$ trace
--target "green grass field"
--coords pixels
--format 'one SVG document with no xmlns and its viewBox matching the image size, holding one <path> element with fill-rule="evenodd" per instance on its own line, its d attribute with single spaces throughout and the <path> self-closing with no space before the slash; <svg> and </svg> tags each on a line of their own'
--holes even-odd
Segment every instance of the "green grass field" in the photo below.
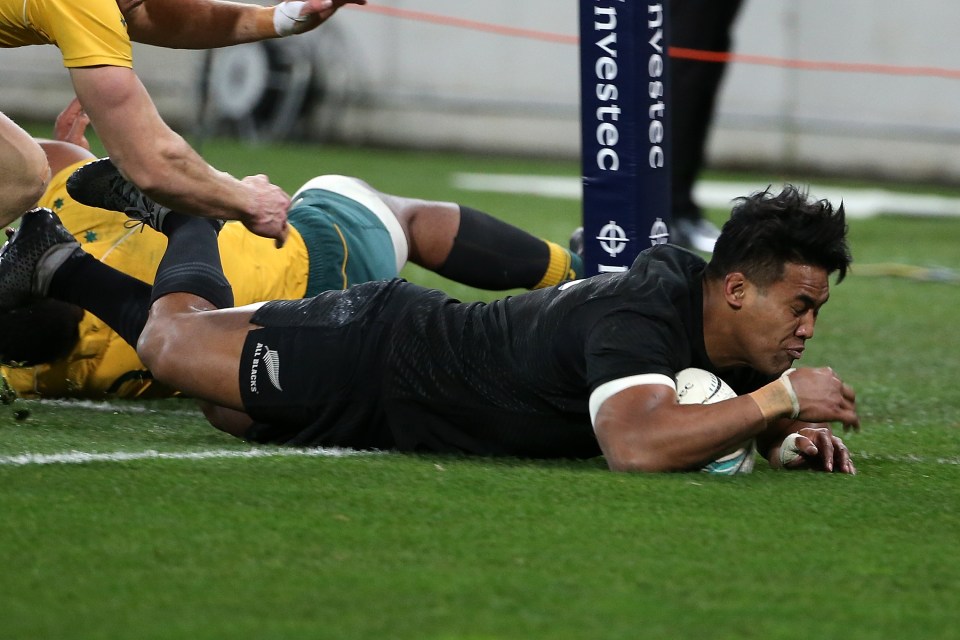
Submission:
<svg viewBox="0 0 960 640">
<path fill-rule="evenodd" d="M 759 469 L 747 477 L 723 478 L 692 474 L 650 476 L 610 474 L 601 461 L 546 462 L 373 454 L 341 455 L 251 447 L 209 428 L 189 401 L 91 403 L 18 400 L 0 413 L 0 638 L 375 638 L 432 639 L 841 638 L 960 638 L 960 396 L 957 322 L 960 285 L 856 274 L 834 288 L 802 364 L 831 366 L 856 387 L 864 431 L 846 436 L 861 473 L 853 477 Z M 458 191 L 450 178 L 459 171 L 577 176 L 576 163 L 315 146 L 251 147 L 218 141 L 203 148 L 212 163 L 239 176 L 264 170 L 289 191 L 319 172 L 359 175 L 385 191 L 468 203 L 564 244 L 579 215 L 578 201 Z M 851 242 L 857 265 L 889 262 L 960 269 L 960 218 L 881 217 L 851 221 Z M 446 289 L 466 299 L 489 299 L 494 295 L 457 286 L 421 270 L 408 268 L 407 278 Z M 758 188 L 785 176 L 755 175 Z M 30 409 L 27 420 L 15 420 L 13 409 Z"/>
</svg>

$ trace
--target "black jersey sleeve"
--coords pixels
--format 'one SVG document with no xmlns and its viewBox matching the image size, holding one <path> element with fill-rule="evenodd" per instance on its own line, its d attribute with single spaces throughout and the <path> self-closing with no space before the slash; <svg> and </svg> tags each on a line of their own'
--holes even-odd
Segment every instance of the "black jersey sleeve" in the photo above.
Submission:
<svg viewBox="0 0 960 640">
<path fill-rule="evenodd" d="M 600 319 L 589 333 L 586 346 L 586 364 L 588 385 L 591 390 L 609 381 L 640 374 L 660 374 L 672 377 L 689 358 L 689 345 L 682 326 L 671 318 L 653 316 L 626 309 L 619 309 Z"/>
<path fill-rule="evenodd" d="M 659 374 L 671 377 L 697 359 L 703 359 L 701 278 L 705 264 L 701 258 L 675 247 L 660 246 L 643 253 L 626 274 L 610 280 L 610 285 L 602 290 L 606 295 L 592 297 L 591 304 L 602 306 L 602 312 L 595 314 L 586 340 L 587 378 L 591 391 L 601 384 L 624 377 L 646 374 Z"/>
</svg>

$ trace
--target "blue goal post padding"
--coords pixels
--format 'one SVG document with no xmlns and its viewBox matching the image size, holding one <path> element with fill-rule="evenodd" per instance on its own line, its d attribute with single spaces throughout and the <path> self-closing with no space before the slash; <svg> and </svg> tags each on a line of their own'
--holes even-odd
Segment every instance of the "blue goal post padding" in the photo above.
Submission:
<svg viewBox="0 0 960 640">
<path fill-rule="evenodd" d="M 626 270 L 640 251 L 654 243 L 666 242 L 670 211 L 670 124 L 668 0 L 639 2 L 634 0 L 580 0 L 580 43 L 584 258 L 587 275 Z"/>
</svg>

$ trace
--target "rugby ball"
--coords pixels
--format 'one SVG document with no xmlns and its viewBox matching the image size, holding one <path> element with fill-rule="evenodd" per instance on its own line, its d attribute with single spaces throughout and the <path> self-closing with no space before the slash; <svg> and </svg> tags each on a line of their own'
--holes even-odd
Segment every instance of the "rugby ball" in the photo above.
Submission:
<svg viewBox="0 0 960 640">
<path fill-rule="evenodd" d="M 689 368 L 681 371 L 676 375 L 677 399 L 680 404 L 710 404 L 738 396 L 725 382 L 713 373 L 697 368 Z M 755 444 L 752 439 L 701 468 L 702 472 L 723 475 L 732 475 L 752 472 L 755 464 Z"/>
</svg>

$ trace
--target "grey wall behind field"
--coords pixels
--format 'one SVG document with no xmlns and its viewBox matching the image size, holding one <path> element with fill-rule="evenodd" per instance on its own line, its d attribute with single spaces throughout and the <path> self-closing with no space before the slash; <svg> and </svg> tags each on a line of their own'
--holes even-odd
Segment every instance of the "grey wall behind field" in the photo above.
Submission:
<svg viewBox="0 0 960 640">
<path fill-rule="evenodd" d="M 315 86 L 322 88 L 294 132 L 301 139 L 462 149 L 572 157 L 579 154 L 579 56 L 576 44 L 534 37 L 504 35 L 461 22 L 460 26 L 349 8 L 315 33 L 282 41 L 284 55 L 310 60 Z M 804 169 L 907 180 L 960 180 L 960 119 L 960 78 L 878 72 L 842 72 L 735 63 L 728 70 L 709 147 L 711 165 L 791 170 Z M 960 22 L 960 5 L 940 0 L 918 0 L 907 4 L 892 0 L 747 0 L 735 32 L 736 53 L 790 59 L 960 70 L 960 45 L 954 31 Z M 52 119 L 72 95 L 67 75 L 53 46 L 0 50 L 0 109 L 20 120 Z M 575 0 L 487 0 L 482 3 L 451 3 L 447 0 L 380 0 L 378 6 L 567 36 L 578 35 L 578 6 Z M 184 132 L 196 132 L 203 53 L 135 46 L 136 68 L 165 118 Z M 250 87 L 250 78 L 219 76 L 213 84 L 227 97 L 214 98 L 211 113 Z M 214 56 L 246 71 L 252 68 L 236 51 L 224 50 Z M 270 82 L 290 81 L 275 68 Z M 245 130 L 243 121 L 230 129 Z"/>
</svg>

